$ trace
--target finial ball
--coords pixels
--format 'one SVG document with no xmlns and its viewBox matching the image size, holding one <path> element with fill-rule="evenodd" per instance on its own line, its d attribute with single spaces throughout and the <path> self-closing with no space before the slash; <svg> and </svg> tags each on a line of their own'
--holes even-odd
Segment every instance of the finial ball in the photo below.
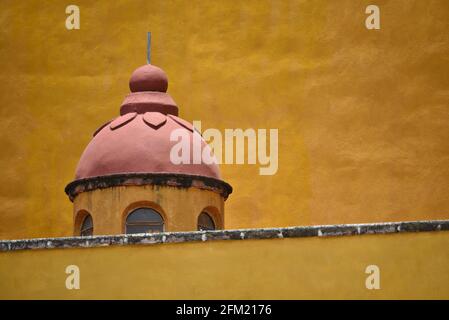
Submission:
<svg viewBox="0 0 449 320">
<path fill-rule="evenodd" d="M 150 64 L 147 64 L 136 69 L 132 74 L 129 83 L 129 85 L 131 92 L 156 91 L 159 92 L 166 92 L 168 87 L 168 79 L 166 73 L 161 69 L 157 67 Z"/>
</svg>

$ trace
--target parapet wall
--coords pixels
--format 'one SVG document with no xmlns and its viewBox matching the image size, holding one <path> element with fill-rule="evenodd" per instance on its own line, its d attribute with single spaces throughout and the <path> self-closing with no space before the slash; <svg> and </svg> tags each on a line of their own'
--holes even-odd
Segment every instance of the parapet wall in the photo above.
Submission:
<svg viewBox="0 0 449 320">
<path fill-rule="evenodd" d="M 0 299 L 7 299 L 95 299 L 129 298 L 136 299 L 307 299 L 311 298 L 330 299 L 387 299 L 422 298 L 449 299 L 449 249 L 449 220 L 392 223 L 257 229 L 129 235 L 37 239 L 5 241 L 0 241 Z M 66 267 L 76 265 L 80 271 L 80 289 L 66 289 Z M 367 289 L 366 282 L 368 277 L 367 268 L 374 265 L 379 269 L 380 289 Z"/>
<path fill-rule="evenodd" d="M 50 249 L 55 248 L 98 247 L 124 245 L 175 243 L 186 242 L 221 240 L 269 239 L 278 238 L 289 238 L 335 236 L 361 235 L 368 234 L 384 234 L 410 232 L 449 231 L 449 220 L 435 220 L 431 221 L 397 222 L 391 223 L 356 224 L 311 226 L 279 228 L 247 229 L 227 230 L 184 232 L 169 232 L 150 234 L 114 235 L 79 237 L 45 238 L 0 241 L 0 251 L 9 251 L 31 249 Z"/>
</svg>

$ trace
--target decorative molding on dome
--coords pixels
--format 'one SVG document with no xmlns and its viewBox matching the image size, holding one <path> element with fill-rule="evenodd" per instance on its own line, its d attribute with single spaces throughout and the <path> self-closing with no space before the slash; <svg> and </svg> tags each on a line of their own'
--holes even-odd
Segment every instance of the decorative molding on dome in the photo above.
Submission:
<svg viewBox="0 0 449 320">
<path fill-rule="evenodd" d="M 141 115 L 135 112 L 131 113 L 127 113 L 112 120 L 106 123 L 101 126 L 95 131 L 93 135 L 94 137 L 103 129 L 108 125 L 111 130 L 115 130 L 124 126 L 129 123 L 137 117 L 142 119 L 145 124 L 154 129 L 158 129 L 164 125 L 167 121 L 167 115 L 163 113 L 159 112 L 146 112 Z M 183 128 L 188 130 L 192 132 L 195 131 L 193 125 L 179 117 L 169 114 L 168 117 L 178 125 Z"/>
<path fill-rule="evenodd" d="M 166 115 L 163 114 L 159 112 L 146 112 L 143 116 L 143 121 L 153 129 L 157 129 L 162 126 L 166 123 L 167 119 Z"/>
<path fill-rule="evenodd" d="M 169 117 L 177 123 L 186 129 L 192 132 L 194 131 L 193 125 L 187 121 L 174 115 L 169 114 L 168 117 Z"/>
<path fill-rule="evenodd" d="M 96 129 L 94 133 L 93 132 L 93 137 L 95 137 L 100 131 L 111 123 L 114 119 L 113 119 L 111 120 L 110 120 L 105 123 Z"/>
<path fill-rule="evenodd" d="M 178 108 L 174 100 L 167 93 L 161 92 L 135 92 L 127 95 L 121 105 L 120 110 L 120 114 L 123 115 L 127 113 L 134 112 L 142 114 L 146 112 L 159 112 L 165 114 L 172 114 L 177 116 L 179 112 Z"/>
<path fill-rule="evenodd" d="M 117 118 L 111 122 L 109 126 L 111 130 L 114 130 L 119 128 L 132 121 L 137 115 L 138 114 L 134 112 L 132 113 L 128 113 L 124 115 Z"/>
<path fill-rule="evenodd" d="M 181 188 L 189 188 L 191 187 L 215 192 L 220 194 L 226 200 L 228 196 L 232 193 L 232 188 L 227 182 L 210 177 L 196 175 L 192 175 L 172 173 L 127 173 L 125 174 L 118 174 L 94 177 L 76 180 L 68 184 L 65 189 L 66 194 L 67 194 L 72 202 L 79 193 L 95 190 L 119 186 L 132 186 L 153 185 L 174 187 Z"/>
</svg>

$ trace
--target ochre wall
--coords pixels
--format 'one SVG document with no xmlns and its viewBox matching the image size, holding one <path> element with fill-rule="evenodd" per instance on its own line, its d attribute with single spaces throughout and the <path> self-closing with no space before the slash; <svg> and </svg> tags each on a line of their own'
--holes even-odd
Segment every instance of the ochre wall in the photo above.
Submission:
<svg viewBox="0 0 449 320">
<path fill-rule="evenodd" d="M 67 299 L 94 298 L 109 299 L 113 298 L 124 299 L 304 299 L 312 298 L 333 299 L 353 298 L 362 299 L 408 298 L 449 299 L 449 274 L 446 269 L 449 264 L 449 237 L 447 232 L 405 233 L 387 235 L 372 235 L 326 238 L 301 238 L 258 240 L 235 240 L 138 246 L 34 250 L 10 252 L 0 252 L 0 299 L 27 298 L 44 299 L 48 298 Z M 366 277 L 365 270 L 368 265 L 377 265 L 380 270 L 380 290 L 368 290 L 365 286 Z M 67 265 L 77 265 L 80 270 L 80 290 L 67 290 L 65 284 L 67 276 L 65 272 Z"/>
<path fill-rule="evenodd" d="M 128 91 L 128 79 L 133 69 L 145 63 L 147 30 L 153 32 L 152 62 L 166 70 L 169 77 L 169 92 L 180 107 L 180 115 L 187 120 L 202 120 L 202 128 L 279 128 L 279 170 L 275 176 L 259 176 L 257 165 L 221 165 L 223 178 L 235 188 L 226 205 L 226 228 L 232 228 L 449 218 L 449 74 L 449 1 L 394 0 L 236 1 L 118 1 L 2 0 L 0 4 L 0 111 L 0 167 L 2 171 L 0 187 L 0 238 L 14 238 L 70 235 L 72 231 L 72 205 L 63 192 L 65 185 L 72 180 L 77 161 L 96 128 L 118 114 L 119 105 Z M 76 3 L 81 9 L 81 30 L 69 31 L 65 28 L 65 7 Z M 365 9 L 368 4 L 378 4 L 381 11 L 381 30 L 366 30 Z"/>
<path fill-rule="evenodd" d="M 217 193 L 211 191 L 194 188 L 182 189 L 181 188 L 158 186 L 122 186 L 81 193 L 74 199 L 74 221 L 77 214 L 86 211 L 92 215 L 94 226 L 94 235 L 120 234 L 125 233 L 124 226 L 124 221 L 127 215 L 133 210 L 142 207 L 150 207 L 158 211 L 164 217 L 164 231 L 196 231 L 198 218 L 201 212 L 205 210 L 213 217 L 216 223 L 217 229 L 223 229 L 223 198 Z"/>
</svg>

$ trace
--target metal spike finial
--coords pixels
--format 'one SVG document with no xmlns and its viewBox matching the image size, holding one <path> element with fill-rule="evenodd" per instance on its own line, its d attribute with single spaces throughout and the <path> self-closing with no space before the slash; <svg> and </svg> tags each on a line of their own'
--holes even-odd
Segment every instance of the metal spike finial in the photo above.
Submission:
<svg viewBox="0 0 449 320">
<path fill-rule="evenodd" d="M 147 63 L 150 64 L 151 62 L 151 32 L 147 32 Z"/>
</svg>

